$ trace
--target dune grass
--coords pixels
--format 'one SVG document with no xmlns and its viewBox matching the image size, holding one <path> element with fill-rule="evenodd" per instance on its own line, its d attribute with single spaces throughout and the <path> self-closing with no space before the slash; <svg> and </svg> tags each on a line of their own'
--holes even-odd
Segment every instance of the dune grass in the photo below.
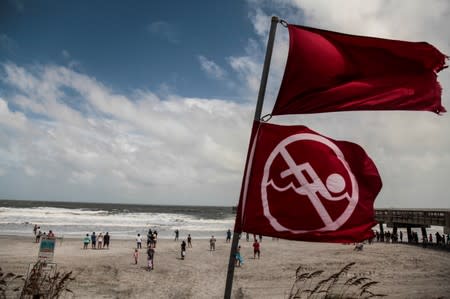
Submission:
<svg viewBox="0 0 450 299">
<path fill-rule="evenodd" d="M 68 284 L 75 279 L 71 271 L 69 272 L 62 272 L 54 270 L 55 271 L 45 271 L 46 264 L 38 261 L 30 270 L 26 279 L 25 280 L 23 275 L 17 275 L 13 273 L 4 273 L 0 267 L 0 299 L 9 298 L 14 294 L 19 295 L 17 297 L 22 299 L 29 298 L 44 298 L 49 299 L 58 298 L 67 293 L 74 293 L 68 288 Z M 17 280 L 21 280 L 19 286 L 17 286 Z M 14 283 L 15 287 L 11 287 Z"/>
<path fill-rule="evenodd" d="M 300 299 L 315 299 L 319 298 L 334 299 L 365 298 L 383 297 L 387 295 L 383 294 L 376 294 L 370 290 L 371 287 L 379 283 L 368 277 L 352 275 L 348 279 L 350 269 L 356 264 L 352 262 L 345 265 L 337 272 L 332 274 L 324 279 L 320 279 L 321 275 L 326 272 L 323 270 L 318 270 L 310 272 L 304 272 L 303 266 L 300 266 L 296 269 L 295 280 L 290 290 L 289 299 L 299 298 Z"/>
</svg>

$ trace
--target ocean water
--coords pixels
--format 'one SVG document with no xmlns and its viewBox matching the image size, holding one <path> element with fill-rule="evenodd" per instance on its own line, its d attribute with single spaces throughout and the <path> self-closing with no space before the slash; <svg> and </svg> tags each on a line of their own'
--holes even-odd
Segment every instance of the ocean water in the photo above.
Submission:
<svg viewBox="0 0 450 299">
<path fill-rule="evenodd" d="M 88 233 L 108 232 L 114 239 L 134 239 L 139 232 L 145 238 L 149 228 L 158 230 L 158 238 L 173 238 L 175 229 L 180 230 L 180 238 L 186 238 L 188 234 L 197 239 L 206 239 L 213 235 L 217 238 L 225 238 L 227 229 L 233 230 L 235 215 L 231 207 L 142 205 L 95 203 L 26 201 L 0 200 L 0 235 L 34 236 L 33 231 L 34 224 L 39 225 L 42 232 L 47 232 L 51 229 L 58 236 L 81 238 Z M 443 227 L 433 226 L 427 229 L 427 234 L 443 233 Z M 411 230 L 417 232 L 421 239 L 421 232 L 418 227 Z M 384 226 L 384 231 L 392 231 L 391 227 Z M 406 229 L 400 228 L 404 235 L 406 241 Z M 372 229 L 379 230 L 379 224 Z"/>
<path fill-rule="evenodd" d="M 231 207 L 171 206 L 115 204 L 96 203 L 26 201 L 0 200 L 0 235 L 33 236 L 33 228 L 35 223 L 39 226 L 42 232 L 52 230 L 58 236 L 82 238 L 86 233 L 109 232 L 112 238 L 123 239 L 132 239 L 139 233 L 145 237 L 149 229 L 158 230 L 158 238 L 173 238 L 175 229 L 180 230 L 180 238 L 185 238 L 189 233 L 194 238 L 205 239 L 213 235 L 217 237 L 225 236 L 228 229 L 233 229 L 235 216 Z"/>
</svg>

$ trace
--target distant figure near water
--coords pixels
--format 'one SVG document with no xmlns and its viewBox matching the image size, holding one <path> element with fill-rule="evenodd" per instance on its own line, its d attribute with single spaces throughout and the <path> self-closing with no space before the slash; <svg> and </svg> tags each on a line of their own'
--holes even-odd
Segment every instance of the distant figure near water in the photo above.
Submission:
<svg viewBox="0 0 450 299">
<path fill-rule="evenodd" d="M 210 251 L 215 251 L 215 247 L 216 239 L 215 240 L 214 236 L 215 235 L 211 236 L 210 241 Z"/>
<path fill-rule="evenodd" d="M 93 232 L 91 236 L 91 245 L 92 249 L 95 249 L 96 247 L 96 241 L 97 235 L 96 237 L 95 232 Z"/>
<path fill-rule="evenodd" d="M 192 239 L 190 234 L 188 234 L 187 243 L 188 247 L 191 248 L 192 248 Z"/>
<path fill-rule="evenodd" d="M 106 247 L 108 250 L 109 248 L 110 240 L 110 236 L 108 232 L 107 231 L 104 237 L 104 241 L 103 248 Z"/>
<path fill-rule="evenodd" d="M 142 247 L 142 238 L 140 234 L 137 234 L 136 241 L 136 247 L 137 249 L 141 249 Z"/>
<path fill-rule="evenodd" d="M 34 235 L 36 236 L 39 228 L 37 224 L 35 224 L 33 230 Z"/>
<path fill-rule="evenodd" d="M 86 234 L 86 235 L 83 240 L 83 249 L 87 249 L 91 239 L 90 238 L 89 234 Z"/>
<path fill-rule="evenodd" d="M 230 229 L 229 228 L 226 234 L 226 241 L 227 243 L 231 241 L 231 236 L 232 234 Z"/>
<path fill-rule="evenodd" d="M 42 234 L 41 230 L 39 230 L 36 236 L 35 241 L 37 243 L 41 242 L 40 241 L 40 237 L 41 239 Z"/>
<path fill-rule="evenodd" d="M 175 237 L 174 241 L 177 241 L 179 238 L 179 231 L 177 228 L 174 233 L 175 233 Z"/>
<path fill-rule="evenodd" d="M 150 235 L 150 230 L 149 233 L 147 235 L 147 247 L 150 246 L 155 247 L 156 245 L 156 241 L 155 239 L 156 235 L 153 231 Z"/>
<path fill-rule="evenodd" d="M 102 249 L 103 247 L 103 234 L 101 233 L 100 232 L 97 238 L 97 247 L 98 249 Z"/>
</svg>

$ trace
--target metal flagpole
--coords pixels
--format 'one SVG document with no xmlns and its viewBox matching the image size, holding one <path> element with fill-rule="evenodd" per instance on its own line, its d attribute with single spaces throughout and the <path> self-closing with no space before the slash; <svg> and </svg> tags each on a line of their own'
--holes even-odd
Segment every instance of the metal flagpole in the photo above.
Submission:
<svg viewBox="0 0 450 299">
<path fill-rule="evenodd" d="M 264 63 L 263 68 L 257 102 L 255 111 L 254 120 L 258 121 L 260 120 L 266 88 L 272 53 L 276 30 L 276 27 L 279 21 L 279 17 L 273 16 L 271 20 L 271 24 Z M 224 299 L 230 299 L 231 295 L 232 287 L 235 265 L 235 253 L 237 249 L 239 241 L 239 236 L 241 232 L 234 231 L 231 247 L 228 268 L 225 291 Z M 239 213 L 235 213 L 238 215 L 235 217 L 238 217 Z M 238 219 L 234 220 L 238 222 Z"/>
</svg>

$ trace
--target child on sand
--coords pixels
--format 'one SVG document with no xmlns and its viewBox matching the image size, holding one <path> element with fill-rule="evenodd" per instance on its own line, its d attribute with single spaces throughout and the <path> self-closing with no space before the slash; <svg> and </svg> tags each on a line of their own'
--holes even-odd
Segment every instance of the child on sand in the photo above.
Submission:
<svg viewBox="0 0 450 299">
<path fill-rule="evenodd" d="M 186 242 L 183 240 L 181 244 L 181 259 L 185 260 L 184 259 L 186 254 Z"/>
<path fill-rule="evenodd" d="M 148 271 L 153 270 L 154 268 L 154 263 L 153 263 L 155 251 L 151 244 L 150 246 L 149 244 L 147 252 L 148 267 Z"/>
<path fill-rule="evenodd" d="M 257 255 L 259 260 L 260 256 L 260 243 L 257 242 L 259 241 L 255 238 L 253 245 L 254 251 L 254 258 L 255 260 Z"/>
<path fill-rule="evenodd" d="M 135 252 L 134 250 L 133 257 L 136 265 L 138 262 L 139 253 L 138 249 L 135 249 Z"/>
<path fill-rule="evenodd" d="M 214 238 L 214 234 L 210 239 L 210 251 L 215 251 L 215 247 L 216 239 Z"/>
<path fill-rule="evenodd" d="M 235 257 L 235 262 L 237 267 L 239 267 L 244 264 L 243 259 L 240 253 L 241 246 L 238 246 L 237 250 L 236 248 Z"/>
</svg>

